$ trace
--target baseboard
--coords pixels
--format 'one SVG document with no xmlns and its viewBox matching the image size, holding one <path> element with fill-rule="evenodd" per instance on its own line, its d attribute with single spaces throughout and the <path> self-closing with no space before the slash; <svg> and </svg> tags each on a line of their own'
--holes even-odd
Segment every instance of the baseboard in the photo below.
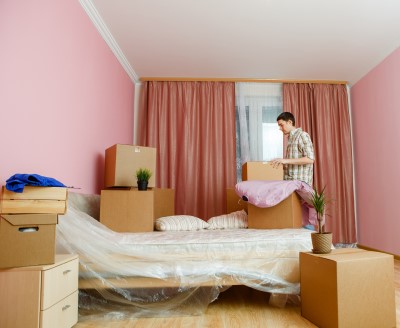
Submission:
<svg viewBox="0 0 400 328">
<path fill-rule="evenodd" d="M 398 255 L 387 252 L 376 249 L 366 246 L 359 244 L 357 244 L 357 247 L 361 249 L 372 251 L 380 252 L 389 254 L 394 256 L 394 260 L 395 259 L 400 261 L 400 255 Z"/>
</svg>

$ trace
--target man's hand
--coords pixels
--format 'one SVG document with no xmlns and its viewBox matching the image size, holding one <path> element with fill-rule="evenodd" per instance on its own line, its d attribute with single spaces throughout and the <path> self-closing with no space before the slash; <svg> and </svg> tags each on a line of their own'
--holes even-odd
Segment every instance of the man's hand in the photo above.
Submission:
<svg viewBox="0 0 400 328">
<path fill-rule="evenodd" d="M 287 164 L 287 159 L 281 158 L 278 158 L 274 159 L 269 162 L 273 167 L 274 168 L 278 168 L 280 164 L 281 165 Z"/>
</svg>

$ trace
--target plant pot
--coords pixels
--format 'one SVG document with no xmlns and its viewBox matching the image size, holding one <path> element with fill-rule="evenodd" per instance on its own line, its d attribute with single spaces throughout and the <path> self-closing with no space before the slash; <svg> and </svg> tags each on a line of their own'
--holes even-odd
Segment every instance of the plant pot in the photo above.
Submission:
<svg viewBox="0 0 400 328">
<path fill-rule="evenodd" d="M 138 190 L 142 191 L 146 191 L 148 187 L 148 181 L 138 181 L 137 180 Z"/>
<path fill-rule="evenodd" d="M 312 252 L 315 254 L 327 254 L 331 252 L 332 240 L 332 234 L 331 232 L 327 232 L 319 233 L 316 232 L 311 234 L 312 243 L 313 247 Z"/>
</svg>

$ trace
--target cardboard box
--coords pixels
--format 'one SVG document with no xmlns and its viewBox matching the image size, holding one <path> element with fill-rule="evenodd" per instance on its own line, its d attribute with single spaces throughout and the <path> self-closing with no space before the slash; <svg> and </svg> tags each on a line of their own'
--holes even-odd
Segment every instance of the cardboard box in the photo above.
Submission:
<svg viewBox="0 0 400 328">
<path fill-rule="evenodd" d="M 226 191 L 226 206 L 227 208 L 226 212 L 227 214 L 238 211 L 245 210 L 247 213 L 248 203 L 244 201 L 236 194 L 235 189 L 229 187 Z"/>
<path fill-rule="evenodd" d="M 319 327 L 338 327 L 342 328 L 351 327 L 375 328 L 396 327 L 396 314 L 394 280 L 394 259 L 392 255 L 376 252 L 358 250 L 348 249 L 333 250 L 330 254 L 320 255 L 309 253 L 300 253 L 300 260 L 301 312 L 304 317 Z"/>
<path fill-rule="evenodd" d="M 262 162 L 247 162 L 243 164 L 242 169 L 242 181 L 255 180 L 283 180 L 283 168 L 281 164 L 278 168 L 274 168 L 269 162 Z"/>
<path fill-rule="evenodd" d="M 157 217 L 174 215 L 175 211 L 174 202 L 174 194 L 172 189 L 150 189 L 146 191 L 142 191 L 132 188 L 127 188 L 123 189 L 116 189 L 102 190 L 100 202 L 100 222 L 116 232 L 146 232 L 153 231 L 154 227 L 154 222 Z"/>
<path fill-rule="evenodd" d="M 302 227 L 302 214 L 301 199 L 294 191 L 289 197 L 272 207 L 261 208 L 248 203 L 248 227 L 255 229 L 270 229 L 293 228 L 298 228 Z"/>
<path fill-rule="evenodd" d="M 55 246 L 56 226 L 58 219 L 57 214 L 0 214 L 0 268 L 18 267 L 25 266 L 49 264 L 53 264 L 55 260 Z"/>
<path fill-rule="evenodd" d="M 137 187 L 136 171 L 140 168 L 147 168 L 152 172 L 152 176 L 149 181 L 148 187 L 155 187 L 156 183 L 156 148 L 117 144 L 105 150 L 105 188 L 116 187 Z"/>
<path fill-rule="evenodd" d="M 4 185 L 2 188 L 1 213 L 12 214 L 31 214 L 35 213 L 48 214 L 65 214 L 67 207 L 67 203 L 68 189 L 61 187 L 45 187 L 25 186 L 22 194 L 7 190 Z"/>
<path fill-rule="evenodd" d="M 161 217 L 174 215 L 175 213 L 175 189 L 155 188 L 153 189 L 154 195 L 154 218 L 153 216 L 154 221 L 159 218 Z"/>
</svg>

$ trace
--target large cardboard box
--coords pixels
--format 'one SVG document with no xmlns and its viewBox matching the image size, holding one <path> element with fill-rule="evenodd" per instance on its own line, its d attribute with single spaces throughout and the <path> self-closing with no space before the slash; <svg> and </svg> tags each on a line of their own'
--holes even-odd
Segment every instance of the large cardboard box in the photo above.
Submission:
<svg viewBox="0 0 400 328">
<path fill-rule="evenodd" d="M 101 191 L 100 208 L 100 222 L 116 232 L 149 232 L 154 230 L 154 222 L 158 217 L 174 215 L 175 211 L 174 202 L 174 191 L 171 189 L 149 189 L 146 191 L 140 191 L 135 188 L 127 188 L 123 189 L 110 189 Z"/>
<path fill-rule="evenodd" d="M 302 214 L 301 199 L 294 191 L 289 197 L 272 207 L 261 208 L 248 203 L 248 227 L 255 229 L 269 229 L 292 228 L 298 228 L 302 227 Z"/>
<path fill-rule="evenodd" d="M 4 185 L 2 187 L 1 204 L 0 208 L 2 213 L 11 214 L 31 214 L 35 213 L 50 214 L 65 214 L 67 207 L 67 203 L 68 189 L 60 187 L 47 187 L 25 186 L 23 192 L 19 193 L 7 190 Z"/>
<path fill-rule="evenodd" d="M 155 187 L 156 183 L 156 148 L 129 145 L 117 144 L 106 149 L 105 154 L 105 188 L 116 187 L 137 187 L 136 171 L 140 168 L 147 168 L 152 172 L 152 176 L 149 181 L 148 187 Z"/>
<path fill-rule="evenodd" d="M 235 189 L 229 187 L 226 191 L 226 203 L 227 211 L 226 209 L 227 214 L 238 211 L 244 210 L 247 212 L 248 205 L 246 201 L 244 201 L 236 194 Z"/>
<path fill-rule="evenodd" d="M 56 226 L 58 218 L 57 214 L 0 214 L 0 268 L 18 267 L 25 266 L 49 264 L 53 264 L 55 260 L 55 246 Z"/>
<path fill-rule="evenodd" d="M 301 312 L 304 317 L 319 327 L 332 327 L 349 328 L 360 327 L 383 328 L 396 326 L 396 314 L 394 280 L 394 260 L 392 255 L 377 252 L 349 249 L 338 249 L 329 254 L 321 255 L 310 253 L 300 253 L 300 262 Z"/>
<path fill-rule="evenodd" d="M 269 162 L 254 161 L 256 162 L 247 162 L 243 164 L 242 169 L 242 181 L 255 180 L 283 180 L 283 168 L 281 164 L 278 168 L 274 168 Z"/>
</svg>

